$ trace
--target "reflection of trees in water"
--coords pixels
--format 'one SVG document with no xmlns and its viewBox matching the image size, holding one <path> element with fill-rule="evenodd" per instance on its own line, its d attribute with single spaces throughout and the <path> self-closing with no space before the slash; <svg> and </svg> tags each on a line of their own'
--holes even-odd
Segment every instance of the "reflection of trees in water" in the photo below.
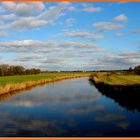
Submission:
<svg viewBox="0 0 140 140">
<path fill-rule="evenodd" d="M 33 86 L 34 87 L 29 87 L 25 89 L 20 91 L 16 91 L 3 94 L 0 94 L 0 103 L 2 103 L 2 102 L 11 98 L 17 95 L 22 94 L 26 92 L 30 91 L 35 87 Z M 42 87 L 45 85 L 39 85 L 36 87 Z"/>
<path fill-rule="evenodd" d="M 0 97 L 0 104 L 3 100 L 4 101 L 16 95 L 22 93 L 20 92 L 10 92 L 12 93 L 1 94 Z"/>
<path fill-rule="evenodd" d="M 136 88 L 132 87 L 128 87 L 128 90 L 126 87 L 124 90 L 120 90 L 120 91 L 115 89 L 115 87 L 109 87 L 108 85 L 108 87 L 104 85 L 97 85 L 92 83 L 94 82 L 90 81 L 90 84 L 94 85 L 102 95 L 106 95 L 105 96 L 110 98 L 114 100 L 116 102 L 123 107 L 124 107 L 129 110 L 139 112 L 140 110 L 140 87 L 137 86 Z"/>
<path fill-rule="evenodd" d="M 13 97 L 19 94 L 25 93 L 24 92 L 24 91 L 28 91 L 32 89 L 34 87 L 29 87 L 31 88 L 28 88 L 23 91 L 23 90 L 20 91 L 16 91 L 3 94 L 0 94 L 0 103 L 1 103 L 6 100 L 8 100 L 8 99 Z M 41 86 L 40 84 L 39 86 Z"/>
</svg>

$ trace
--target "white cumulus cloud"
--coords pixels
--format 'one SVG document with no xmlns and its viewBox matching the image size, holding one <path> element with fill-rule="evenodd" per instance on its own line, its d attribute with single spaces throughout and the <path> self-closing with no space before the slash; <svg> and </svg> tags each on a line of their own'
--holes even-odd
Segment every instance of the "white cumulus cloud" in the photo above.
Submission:
<svg viewBox="0 0 140 140">
<path fill-rule="evenodd" d="M 127 22 L 128 20 L 127 16 L 125 14 L 121 14 L 117 16 L 113 19 L 117 21 Z"/>
</svg>

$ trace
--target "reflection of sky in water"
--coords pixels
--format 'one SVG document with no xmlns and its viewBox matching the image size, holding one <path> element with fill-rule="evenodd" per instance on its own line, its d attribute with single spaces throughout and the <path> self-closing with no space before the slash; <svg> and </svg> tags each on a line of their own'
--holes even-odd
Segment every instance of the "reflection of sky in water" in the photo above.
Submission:
<svg viewBox="0 0 140 140">
<path fill-rule="evenodd" d="M 3 136 L 121 136 L 140 135 L 140 129 L 139 122 L 140 113 L 136 113 L 127 111 L 126 109 L 121 107 L 112 100 L 102 95 L 98 92 L 94 86 L 90 85 L 87 78 L 79 78 L 77 79 L 73 79 L 60 82 L 52 83 L 47 85 L 34 88 L 28 91 L 24 91 L 18 94 L 13 95 L 9 95 L 9 97 L 0 97 L 1 101 L 0 106 L 0 114 L 1 118 L 0 121 L 0 135 Z"/>
</svg>

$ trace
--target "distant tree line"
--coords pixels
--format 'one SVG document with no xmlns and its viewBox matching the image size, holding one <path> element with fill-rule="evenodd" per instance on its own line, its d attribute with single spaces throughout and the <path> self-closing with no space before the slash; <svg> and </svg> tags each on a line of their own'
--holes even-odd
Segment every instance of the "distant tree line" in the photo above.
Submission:
<svg viewBox="0 0 140 140">
<path fill-rule="evenodd" d="M 41 70 L 39 69 L 33 68 L 29 69 L 25 69 L 23 66 L 19 66 L 11 65 L 3 64 L 1 65 L 0 66 L 0 76 L 5 76 L 20 75 L 26 75 L 33 74 L 37 74 L 41 73 Z"/>
<path fill-rule="evenodd" d="M 129 70 L 129 72 L 134 73 L 140 75 L 140 65 L 139 65 L 135 67 L 134 68 L 134 69 L 130 67 Z"/>
<path fill-rule="evenodd" d="M 137 65 L 134 69 L 134 72 L 139 75 L 140 75 L 140 64 L 138 67 Z"/>
</svg>

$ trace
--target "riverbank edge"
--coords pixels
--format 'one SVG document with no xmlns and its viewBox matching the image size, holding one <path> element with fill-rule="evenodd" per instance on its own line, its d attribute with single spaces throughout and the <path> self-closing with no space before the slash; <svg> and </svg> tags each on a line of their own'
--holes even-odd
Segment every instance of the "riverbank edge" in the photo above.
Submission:
<svg viewBox="0 0 140 140">
<path fill-rule="evenodd" d="M 64 80 L 76 78 L 88 77 L 90 75 L 86 74 L 88 75 L 82 75 L 70 76 L 66 76 L 53 78 L 47 79 L 43 79 L 35 81 L 31 80 L 33 81 L 22 82 L 24 83 L 22 83 L 8 84 L 3 87 L 0 87 L 0 95 L 3 94 L 14 92 L 28 89 L 29 88 L 34 87 L 39 85 L 48 84 L 46 83 L 51 83 Z"/>
<path fill-rule="evenodd" d="M 135 93 L 139 93 L 140 91 L 140 84 L 125 85 L 113 85 L 107 84 L 102 81 L 99 80 L 98 77 L 94 76 L 92 76 L 91 75 L 90 80 L 95 86 L 99 91 L 103 92 L 114 93 L 112 94 L 117 93 L 122 93 L 120 94 L 125 93 L 131 93 L 129 94 Z"/>
</svg>

